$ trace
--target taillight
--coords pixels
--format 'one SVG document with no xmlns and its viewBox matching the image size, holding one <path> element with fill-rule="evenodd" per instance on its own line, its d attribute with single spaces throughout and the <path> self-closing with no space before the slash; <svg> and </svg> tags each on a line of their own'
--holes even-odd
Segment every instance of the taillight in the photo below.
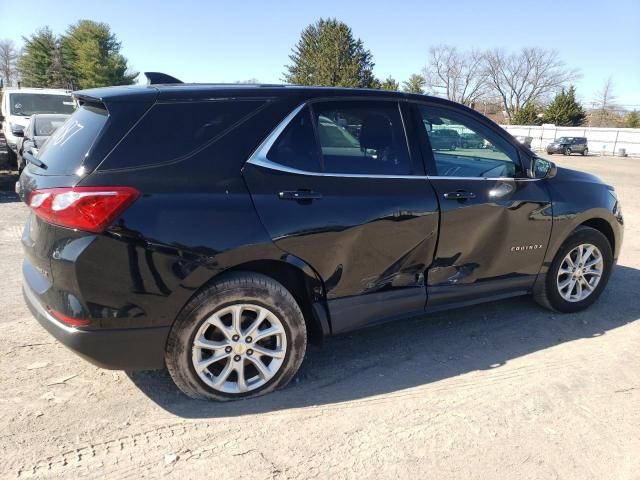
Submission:
<svg viewBox="0 0 640 480">
<path fill-rule="evenodd" d="M 36 215 L 51 223 L 65 227 L 97 233 L 102 231 L 113 222 L 113 220 L 138 198 L 139 193 L 136 189 L 129 187 L 71 187 L 67 188 L 58 188 L 34 190 L 29 196 L 29 205 Z"/>
<path fill-rule="evenodd" d="M 57 319 L 66 324 L 73 327 L 79 327 L 86 326 L 90 324 L 90 320 L 77 318 L 68 316 L 48 306 L 48 311 Z"/>
</svg>

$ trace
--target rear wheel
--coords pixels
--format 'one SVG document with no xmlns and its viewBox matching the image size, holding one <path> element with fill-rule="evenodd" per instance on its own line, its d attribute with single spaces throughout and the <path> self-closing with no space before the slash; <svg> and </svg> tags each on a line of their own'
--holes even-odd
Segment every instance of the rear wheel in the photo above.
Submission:
<svg viewBox="0 0 640 480">
<path fill-rule="evenodd" d="M 294 298 L 281 284 L 264 275 L 238 272 L 228 276 L 205 290 L 189 302 L 174 324 L 168 339 L 165 359 L 167 367 L 175 383 L 184 393 L 193 398 L 219 400 L 229 400 L 259 396 L 286 385 L 296 373 L 303 360 L 306 347 L 306 329 L 302 313 Z"/>
<path fill-rule="evenodd" d="M 613 267 L 613 256 L 611 246 L 605 236 L 599 231 L 589 227 L 579 227 L 565 242 L 557 253 L 543 283 L 534 294 L 536 301 L 546 308 L 567 313 L 580 311 L 586 308 L 596 301 L 606 286 Z"/>
<path fill-rule="evenodd" d="M 7 156 L 8 162 L 10 166 L 15 167 L 17 166 L 17 154 L 12 149 L 7 147 Z"/>
<path fill-rule="evenodd" d="M 588 150 L 589 149 L 585 148 L 582 153 L 583 157 L 584 156 L 588 155 Z"/>
</svg>

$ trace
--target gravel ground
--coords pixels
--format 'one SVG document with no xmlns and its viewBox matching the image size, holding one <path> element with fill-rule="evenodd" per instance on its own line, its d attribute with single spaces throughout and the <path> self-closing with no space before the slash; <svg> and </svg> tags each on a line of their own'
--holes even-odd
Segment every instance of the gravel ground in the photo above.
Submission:
<svg viewBox="0 0 640 480">
<path fill-rule="evenodd" d="M 202 477 L 207 474 L 227 479 L 244 478 L 410 478 L 640 479 L 640 203 L 639 160 L 602 157 L 552 157 L 559 163 L 593 172 L 617 186 L 627 223 L 625 243 L 620 263 L 600 301 L 585 313 L 559 316 L 539 308 L 528 298 L 513 299 L 378 327 L 328 340 L 323 348 L 312 348 L 298 376 L 287 389 L 260 399 L 222 404 L 193 401 L 178 393 L 165 372 L 124 373 L 96 369 L 55 342 L 29 315 L 20 295 L 20 232 L 27 210 L 9 193 L 0 193 L 0 269 L 5 286 L 0 293 L 0 477 L 94 478 Z M 0 170 L 0 188 L 10 189 L 15 180 Z"/>
</svg>

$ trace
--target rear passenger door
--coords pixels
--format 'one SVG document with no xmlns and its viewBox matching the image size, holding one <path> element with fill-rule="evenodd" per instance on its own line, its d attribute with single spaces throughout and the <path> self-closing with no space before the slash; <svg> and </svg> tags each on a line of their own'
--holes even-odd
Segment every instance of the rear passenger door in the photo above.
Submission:
<svg viewBox="0 0 640 480">
<path fill-rule="evenodd" d="M 403 109 L 397 101 L 350 99 L 342 100 L 313 101 L 299 107 L 277 127 L 244 167 L 243 173 L 263 224 L 278 247 L 308 263 L 324 281 L 334 332 L 346 331 L 399 314 L 423 311 L 425 303 L 424 272 L 433 259 L 437 235 L 438 213 L 436 196 L 424 175 L 423 165 L 417 152 L 408 147 Z"/>
</svg>

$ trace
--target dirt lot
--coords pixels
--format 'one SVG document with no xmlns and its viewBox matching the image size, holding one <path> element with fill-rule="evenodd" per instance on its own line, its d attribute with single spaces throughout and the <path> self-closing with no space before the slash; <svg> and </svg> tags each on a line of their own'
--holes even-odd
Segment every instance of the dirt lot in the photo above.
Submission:
<svg viewBox="0 0 640 480">
<path fill-rule="evenodd" d="M 91 366 L 55 342 L 29 315 L 20 295 L 20 231 L 27 210 L 9 193 L 0 193 L 0 270 L 4 284 L 0 297 L 0 477 L 131 478 L 166 476 L 192 478 L 214 475 L 218 478 L 396 478 L 639 479 L 640 473 L 640 190 L 639 159 L 552 157 L 559 163 L 594 172 L 618 187 L 627 223 L 626 238 L 620 264 L 601 300 L 586 313 L 558 316 L 538 308 L 529 298 L 514 299 L 379 327 L 329 340 L 323 348 L 312 348 L 298 376 L 287 389 L 257 400 L 224 404 L 197 402 L 180 395 L 164 372 L 123 373 L 107 371 Z M 9 189 L 14 178 L 0 171 L 0 188 Z"/>
</svg>

